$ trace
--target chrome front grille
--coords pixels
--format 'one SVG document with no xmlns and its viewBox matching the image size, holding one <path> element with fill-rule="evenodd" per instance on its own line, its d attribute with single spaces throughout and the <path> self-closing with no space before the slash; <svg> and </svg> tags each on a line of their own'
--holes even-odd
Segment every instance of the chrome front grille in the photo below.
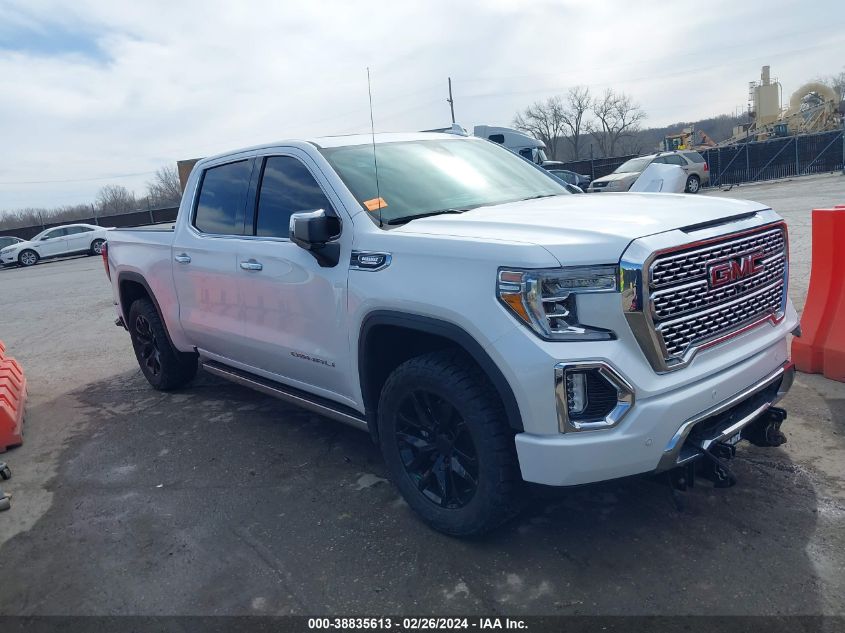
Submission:
<svg viewBox="0 0 845 633">
<path fill-rule="evenodd" d="M 706 311 L 699 312 L 673 320 L 660 322 L 656 328 L 662 339 L 667 352 L 665 359 L 681 358 L 693 343 L 706 340 L 737 329 L 748 322 L 752 322 L 762 316 L 776 314 L 780 308 L 783 295 L 783 284 L 782 282 L 755 293 L 743 296 L 731 302 Z"/>
<path fill-rule="evenodd" d="M 696 350 L 713 344 L 766 320 L 779 320 L 785 311 L 788 271 L 787 237 L 784 225 L 779 223 L 744 232 L 721 236 L 695 243 L 660 249 L 638 265 L 622 261 L 623 303 L 633 331 L 655 369 L 665 371 L 678 368 L 689 362 Z"/>
<path fill-rule="evenodd" d="M 708 263 L 719 260 L 757 251 L 761 251 L 767 256 L 784 253 L 785 236 L 782 229 L 774 229 L 740 238 L 668 255 L 661 256 L 653 261 L 650 267 L 649 276 L 650 287 L 659 288 L 675 284 L 679 282 L 705 276 Z"/>
<path fill-rule="evenodd" d="M 786 261 L 783 253 L 779 253 L 763 260 L 765 268 L 761 273 L 733 284 L 711 289 L 706 278 L 651 292 L 650 298 L 653 317 L 661 320 L 710 307 L 751 292 L 756 289 L 783 281 Z"/>
</svg>

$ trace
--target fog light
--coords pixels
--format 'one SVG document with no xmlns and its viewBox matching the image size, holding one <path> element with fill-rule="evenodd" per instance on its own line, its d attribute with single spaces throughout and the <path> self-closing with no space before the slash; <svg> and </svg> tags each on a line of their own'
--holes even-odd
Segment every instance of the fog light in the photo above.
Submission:
<svg viewBox="0 0 845 633">
<path fill-rule="evenodd" d="M 567 407 L 570 416 L 582 414 L 587 405 L 586 376 L 584 372 L 575 372 L 571 371 L 566 373 L 566 385 Z"/>
<path fill-rule="evenodd" d="M 633 404 L 633 388 L 608 365 L 602 362 L 571 364 L 561 363 L 555 366 L 555 386 L 559 427 L 561 432 L 608 429 L 617 425 Z"/>
</svg>

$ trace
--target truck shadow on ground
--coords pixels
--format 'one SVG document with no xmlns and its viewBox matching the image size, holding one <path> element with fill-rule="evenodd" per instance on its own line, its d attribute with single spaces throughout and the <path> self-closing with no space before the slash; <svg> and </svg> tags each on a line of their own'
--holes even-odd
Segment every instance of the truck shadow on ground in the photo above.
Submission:
<svg viewBox="0 0 845 633">
<path fill-rule="evenodd" d="M 485 538 L 461 541 L 432 531 L 418 521 L 386 478 L 379 451 L 363 433 L 201 373 L 188 389 L 171 393 L 154 392 L 136 371 L 88 386 L 84 391 L 33 409 L 31 416 L 83 415 L 88 422 L 66 445 L 52 489 L 54 504 L 32 529 L 11 539 L 0 551 L 0 566 L 14 571 L 14 581 L 0 583 L 0 605 L 6 614 L 306 614 L 495 613 L 552 614 L 819 613 L 819 582 L 806 550 L 816 527 L 816 497 L 807 473 L 789 459 L 788 450 L 744 448 L 734 464 L 740 483 L 730 490 L 716 490 L 704 482 L 686 494 L 687 510 L 677 512 L 665 487 L 640 478 L 536 495 L 523 515 Z"/>
</svg>

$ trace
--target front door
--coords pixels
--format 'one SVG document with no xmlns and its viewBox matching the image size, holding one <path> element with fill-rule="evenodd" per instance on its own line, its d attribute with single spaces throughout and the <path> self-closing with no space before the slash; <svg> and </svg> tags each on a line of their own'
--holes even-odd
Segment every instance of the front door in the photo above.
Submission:
<svg viewBox="0 0 845 633">
<path fill-rule="evenodd" d="M 241 240 L 237 259 L 244 325 L 244 354 L 256 373 L 335 399 L 340 396 L 352 403 L 347 316 L 347 281 L 352 238 L 351 221 L 347 222 L 347 230 L 339 236 L 343 251 L 335 267 L 322 267 L 312 255 L 289 240 L 289 222 L 292 213 L 322 209 L 329 213 L 342 214 L 340 202 L 319 171 L 304 152 L 292 148 L 289 154 L 258 157 L 255 168 L 261 172 L 253 202 L 247 209 L 247 233 L 252 235 Z"/>
<path fill-rule="evenodd" d="M 35 249 L 38 253 L 40 257 L 49 257 L 64 254 L 67 250 L 66 228 L 56 228 L 44 234 L 39 241 L 35 243 Z"/>
<path fill-rule="evenodd" d="M 253 162 L 250 158 L 210 165 L 202 174 L 194 208 L 189 222 L 180 223 L 171 251 L 173 277 L 179 304 L 180 323 L 189 340 L 199 349 L 227 359 L 238 359 L 240 338 L 243 324 L 240 316 L 239 277 L 236 259 L 239 241 L 244 232 L 244 209 Z"/>
</svg>

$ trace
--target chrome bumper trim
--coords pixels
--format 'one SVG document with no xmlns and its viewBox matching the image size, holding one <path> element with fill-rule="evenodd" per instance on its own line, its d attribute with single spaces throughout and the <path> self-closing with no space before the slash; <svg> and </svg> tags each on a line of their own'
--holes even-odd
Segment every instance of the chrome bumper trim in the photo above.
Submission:
<svg viewBox="0 0 845 633">
<path fill-rule="evenodd" d="M 704 441 L 702 448 L 706 449 L 713 443 L 726 440 L 733 436 L 755 420 L 768 409 L 775 404 L 788 392 L 794 381 L 795 366 L 791 361 L 787 361 L 775 371 L 730 398 L 684 422 L 669 441 L 666 446 L 656 471 L 661 472 L 676 467 L 687 461 L 679 459 L 681 448 L 695 425 L 708 418 L 723 413 L 759 392 L 779 381 L 780 385 L 774 397 L 762 403 L 752 411 L 723 431 L 719 435 Z"/>
</svg>

